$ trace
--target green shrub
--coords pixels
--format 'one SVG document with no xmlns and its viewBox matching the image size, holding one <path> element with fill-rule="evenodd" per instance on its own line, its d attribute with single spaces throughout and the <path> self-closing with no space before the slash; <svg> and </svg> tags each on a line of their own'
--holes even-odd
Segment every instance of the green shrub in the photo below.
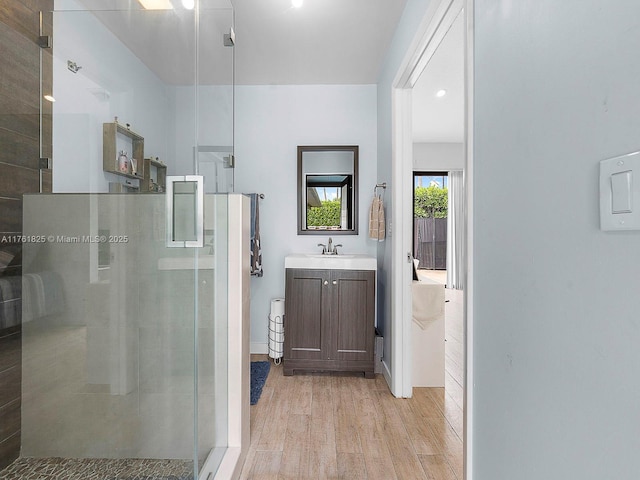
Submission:
<svg viewBox="0 0 640 480">
<path fill-rule="evenodd" d="M 433 185 L 426 187 L 419 186 L 415 188 L 414 211 L 414 217 L 423 217 L 446 218 L 448 215 L 448 189 Z"/>
<path fill-rule="evenodd" d="M 338 199 L 334 200 L 330 200 L 322 201 L 322 207 L 310 207 L 307 212 L 307 225 L 319 227 L 340 226 L 341 210 L 341 201 Z"/>
</svg>

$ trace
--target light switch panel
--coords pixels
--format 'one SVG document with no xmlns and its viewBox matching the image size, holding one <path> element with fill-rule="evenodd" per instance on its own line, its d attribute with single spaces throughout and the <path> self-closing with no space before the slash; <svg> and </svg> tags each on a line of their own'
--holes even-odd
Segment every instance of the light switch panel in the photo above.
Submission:
<svg viewBox="0 0 640 480">
<path fill-rule="evenodd" d="M 640 230 L 640 180 L 640 151 L 601 161 L 600 166 L 600 224 L 602 230 Z"/>
<path fill-rule="evenodd" d="M 631 213 L 632 211 L 632 172 L 629 171 L 614 173 L 611 177 L 612 201 L 612 214 Z"/>
</svg>

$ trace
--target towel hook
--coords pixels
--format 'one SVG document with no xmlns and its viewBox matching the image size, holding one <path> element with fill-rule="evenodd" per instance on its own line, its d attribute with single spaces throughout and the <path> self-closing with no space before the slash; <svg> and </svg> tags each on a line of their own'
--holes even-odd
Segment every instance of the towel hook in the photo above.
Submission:
<svg viewBox="0 0 640 480">
<path fill-rule="evenodd" d="M 384 190 L 385 190 L 387 185 L 386 182 L 382 182 L 384 183 L 379 183 L 375 185 L 374 190 L 374 196 L 377 192 L 377 189 L 380 188 L 381 188 Z"/>
</svg>

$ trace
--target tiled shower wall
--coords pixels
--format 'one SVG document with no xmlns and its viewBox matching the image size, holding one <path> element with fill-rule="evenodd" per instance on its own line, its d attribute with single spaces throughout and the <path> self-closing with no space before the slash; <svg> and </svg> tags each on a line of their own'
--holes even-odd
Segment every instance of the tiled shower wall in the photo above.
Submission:
<svg viewBox="0 0 640 480">
<path fill-rule="evenodd" d="M 22 272 L 22 246 L 8 237 L 22 234 L 22 194 L 40 192 L 40 182 L 39 157 L 51 157 L 51 103 L 43 102 L 42 126 L 40 114 L 40 76 L 42 55 L 43 90 L 52 88 L 52 49 L 41 49 L 38 45 L 38 38 L 41 33 L 41 11 L 46 12 L 42 16 L 42 33 L 52 35 L 52 16 L 53 0 L 0 0 L 0 106 L 0 279 L 5 291 L 0 301 L 20 302 L 20 293 L 13 288 L 6 289 L 7 285 L 19 285 Z M 0 470 L 19 456 L 21 440 L 21 329 L 20 310 L 18 306 L 16 315 L 4 315 L 4 321 L 0 325 Z M 50 191 L 51 172 L 43 172 L 43 191 Z M 40 152 L 40 139 L 41 129 L 43 146 Z"/>
</svg>

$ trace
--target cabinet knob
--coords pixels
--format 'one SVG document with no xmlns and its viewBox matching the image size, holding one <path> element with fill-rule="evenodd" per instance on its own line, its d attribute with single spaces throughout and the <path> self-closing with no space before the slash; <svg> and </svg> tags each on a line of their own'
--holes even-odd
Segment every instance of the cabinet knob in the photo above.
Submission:
<svg viewBox="0 0 640 480">
<path fill-rule="evenodd" d="M 337 280 L 333 280 L 332 283 L 333 285 L 337 285 Z"/>
<path fill-rule="evenodd" d="M 326 280 L 322 283 L 325 285 L 328 285 L 329 282 Z"/>
</svg>

